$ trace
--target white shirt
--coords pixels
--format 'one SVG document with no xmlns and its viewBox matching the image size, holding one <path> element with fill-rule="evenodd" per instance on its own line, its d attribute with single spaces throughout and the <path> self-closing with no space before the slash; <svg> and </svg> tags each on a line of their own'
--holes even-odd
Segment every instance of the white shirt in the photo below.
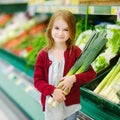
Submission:
<svg viewBox="0 0 120 120">
<path fill-rule="evenodd" d="M 64 102 L 61 103 L 55 107 L 51 107 L 51 106 L 47 104 L 47 100 L 48 100 L 50 96 L 47 96 L 46 98 L 45 113 L 45 120 L 63 120 L 67 117 L 71 115 L 80 109 L 80 104 L 70 105 L 72 106 L 66 106 Z M 57 86 L 59 82 L 63 76 L 64 68 L 64 56 L 62 60 L 58 61 L 57 62 L 49 51 L 48 54 L 49 58 L 52 62 L 51 66 L 49 68 L 49 84 L 51 84 Z"/>
</svg>

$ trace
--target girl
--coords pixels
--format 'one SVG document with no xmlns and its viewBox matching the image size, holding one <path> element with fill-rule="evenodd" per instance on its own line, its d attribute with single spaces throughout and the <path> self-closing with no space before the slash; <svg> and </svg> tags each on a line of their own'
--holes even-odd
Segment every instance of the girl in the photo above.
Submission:
<svg viewBox="0 0 120 120">
<path fill-rule="evenodd" d="M 73 65 L 79 56 L 80 56 L 81 52 L 80 48 L 74 45 L 74 41 L 76 32 L 76 22 L 75 18 L 71 12 L 67 10 L 57 10 L 52 16 L 50 20 L 46 31 L 47 43 L 46 47 L 39 52 L 36 63 L 35 67 L 34 76 L 34 84 L 37 89 L 41 94 L 41 102 L 43 110 L 45 114 L 45 120 L 76 120 L 78 112 L 80 108 L 80 86 L 81 86 L 90 81 L 94 79 L 96 75 L 92 67 L 87 71 L 83 73 L 69 76 L 65 76 Z M 51 95 L 55 100 L 59 102 L 58 106 L 53 108 L 47 104 L 47 100 L 48 100 Z M 64 83 L 61 90 L 56 87 L 57 86 L 60 80 L 64 80 Z M 65 96 L 63 91 L 67 89 L 71 90 L 70 91 L 69 94 Z"/>
</svg>

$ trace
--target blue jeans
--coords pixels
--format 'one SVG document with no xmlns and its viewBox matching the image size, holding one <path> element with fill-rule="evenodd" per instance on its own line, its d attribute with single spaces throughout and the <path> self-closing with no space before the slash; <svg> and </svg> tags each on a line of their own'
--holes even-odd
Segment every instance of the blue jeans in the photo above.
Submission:
<svg viewBox="0 0 120 120">
<path fill-rule="evenodd" d="M 77 120 L 78 111 L 68 117 L 63 120 Z"/>
</svg>

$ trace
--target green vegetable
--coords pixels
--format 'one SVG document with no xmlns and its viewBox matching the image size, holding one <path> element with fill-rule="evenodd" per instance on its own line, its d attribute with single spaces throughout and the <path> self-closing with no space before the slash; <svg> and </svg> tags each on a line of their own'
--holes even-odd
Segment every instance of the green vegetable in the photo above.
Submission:
<svg viewBox="0 0 120 120">
<path fill-rule="evenodd" d="M 78 36 L 78 37 L 75 43 L 75 44 L 81 48 L 82 51 L 85 45 L 89 39 L 92 33 L 92 30 L 88 30 L 83 32 Z"/>
<path fill-rule="evenodd" d="M 77 73 L 77 71 L 80 67 L 82 64 L 84 60 L 87 56 L 89 54 L 90 50 L 92 47 L 93 40 L 94 42 L 95 40 L 98 36 L 98 33 L 96 32 L 92 32 L 94 33 L 90 36 L 92 36 L 94 37 L 92 38 L 90 37 L 90 42 L 88 47 L 86 48 L 88 49 L 83 50 L 82 54 L 80 55 L 78 59 L 70 70 L 67 74 L 68 76 L 74 74 L 76 71 Z M 94 34 L 95 35 L 93 35 L 93 34 Z M 88 42 L 89 42 L 89 41 L 88 40 Z"/>
<path fill-rule="evenodd" d="M 88 47 L 87 50 L 86 49 L 78 59 L 75 64 L 70 70 L 67 75 L 71 75 L 75 73 L 77 74 L 82 72 L 86 70 L 90 67 L 90 65 L 97 56 L 98 54 L 106 43 L 107 41 L 107 39 L 105 39 L 105 35 L 106 35 L 105 31 L 101 31 L 101 32 L 96 34 L 93 38 Z"/>
<path fill-rule="evenodd" d="M 84 60 L 83 64 L 82 65 L 76 73 L 76 74 L 86 71 L 89 67 L 90 65 L 94 60 L 97 56 L 100 51 L 103 47 L 107 41 L 107 39 L 101 39 L 102 40 L 100 43 L 100 39 L 98 45 L 97 43 L 96 46 L 93 46 L 92 51 L 91 49 L 88 55 Z"/>
<path fill-rule="evenodd" d="M 32 45 L 32 41 L 28 35 L 26 35 L 24 39 L 23 39 L 21 43 L 14 47 L 17 49 L 24 49 L 28 47 L 30 45 Z"/>
<path fill-rule="evenodd" d="M 117 75 L 120 70 L 120 60 L 119 58 L 118 62 L 107 75 L 102 81 L 103 82 L 99 82 L 101 83 L 95 88 L 94 93 L 98 93 L 97 94 L 101 92 L 101 93 L 104 92 L 105 87 L 106 87 L 112 82 L 113 78 Z"/>
<path fill-rule="evenodd" d="M 120 90 L 118 90 L 117 93 L 116 93 L 119 99 L 120 102 Z"/>
<path fill-rule="evenodd" d="M 120 72 L 120 63 L 116 66 L 116 68 L 114 69 L 114 72 L 111 74 L 110 79 L 107 80 L 107 82 L 101 92 L 101 90 L 99 94 L 103 95 L 103 96 L 106 96 L 108 94 L 109 91 L 109 88 L 112 85 L 116 82 L 115 80 L 117 79 L 114 79 L 116 75 L 117 76 L 117 74 L 120 74 L 119 72 Z M 119 78 L 118 80 L 120 80 Z M 120 77 L 119 77 L 120 78 Z"/>
<path fill-rule="evenodd" d="M 92 64 L 92 66 L 97 73 L 99 72 L 108 66 L 109 64 L 106 57 L 109 57 L 107 56 L 105 57 L 101 55 L 99 55 L 94 61 Z"/>
<path fill-rule="evenodd" d="M 45 35 L 39 35 L 41 36 L 36 36 L 35 40 L 34 38 L 32 45 L 33 43 L 33 50 L 29 52 L 26 58 L 27 62 L 27 65 L 34 66 L 35 65 L 37 56 L 39 52 L 46 44 Z"/>
<path fill-rule="evenodd" d="M 117 63 L 112 69 L 100 83 L 94 90 L 93 92 L 100 95 L 101 96 L 102 96 L 110 100 L 111 101 L 116 102 L 114 103 L 119 103 L 119 100 L 116 93 L 118 92 L 116 91 L 120 90 L 120 86 L 118 85 L 117 85 L 120 81 L 120 57 Z M 118 87 L 115 86 L 119 86 L 119 88 L 118 90 Z"/>
<path fill-rule="evenodd" d="M 108 41 L 107 46 L 107 47 L 111 47 L 113 55 L 114 54 L 115 54 L 119 52 L 120 52 L 120 29 L 112 29 L 111 32 L 112 30 L 113 34 L 112 38 Z"/>
<path fill-rule="evenodd" d="M 78 37 L 84 30 L 84 25 L 83 27 L 84 21 L 84 19 L 80 19 L 82 18 L 78 19 L 77 18 L 76 29 L 76 35 L 75 39 L 76 41 Z"/>
<path fill-rule="evenodd" d="M 110 60 L 116 56 L 116 55 L 120 53 L 120 26 L 112 25 L 108 25 L 107 28 L 107 36 L 106 36 L 108 40 L 108 43 L 107 41 L 106 45 L 103 50 L 95 60 L 92 64 L 92 66 L 96 72 L 97 73 L 101 72 L 101 71 L 110 65 Z"/>
</svg>

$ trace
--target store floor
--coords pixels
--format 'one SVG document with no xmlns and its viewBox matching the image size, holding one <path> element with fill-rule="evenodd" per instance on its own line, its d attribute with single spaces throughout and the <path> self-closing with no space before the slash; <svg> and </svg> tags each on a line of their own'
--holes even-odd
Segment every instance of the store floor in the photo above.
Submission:
<svg viewBox="0 0 120 120">
<path fill-rule="evenodd" d="M 21 109 L 18 109 L 16 105 L 10 100 L 9 101 L 9 97 L 8 99 L 7 97 L 1 90 L 0 92 L 0 120 L 27 120 L 27 117 L 19 110 Z"/>
</svg>

